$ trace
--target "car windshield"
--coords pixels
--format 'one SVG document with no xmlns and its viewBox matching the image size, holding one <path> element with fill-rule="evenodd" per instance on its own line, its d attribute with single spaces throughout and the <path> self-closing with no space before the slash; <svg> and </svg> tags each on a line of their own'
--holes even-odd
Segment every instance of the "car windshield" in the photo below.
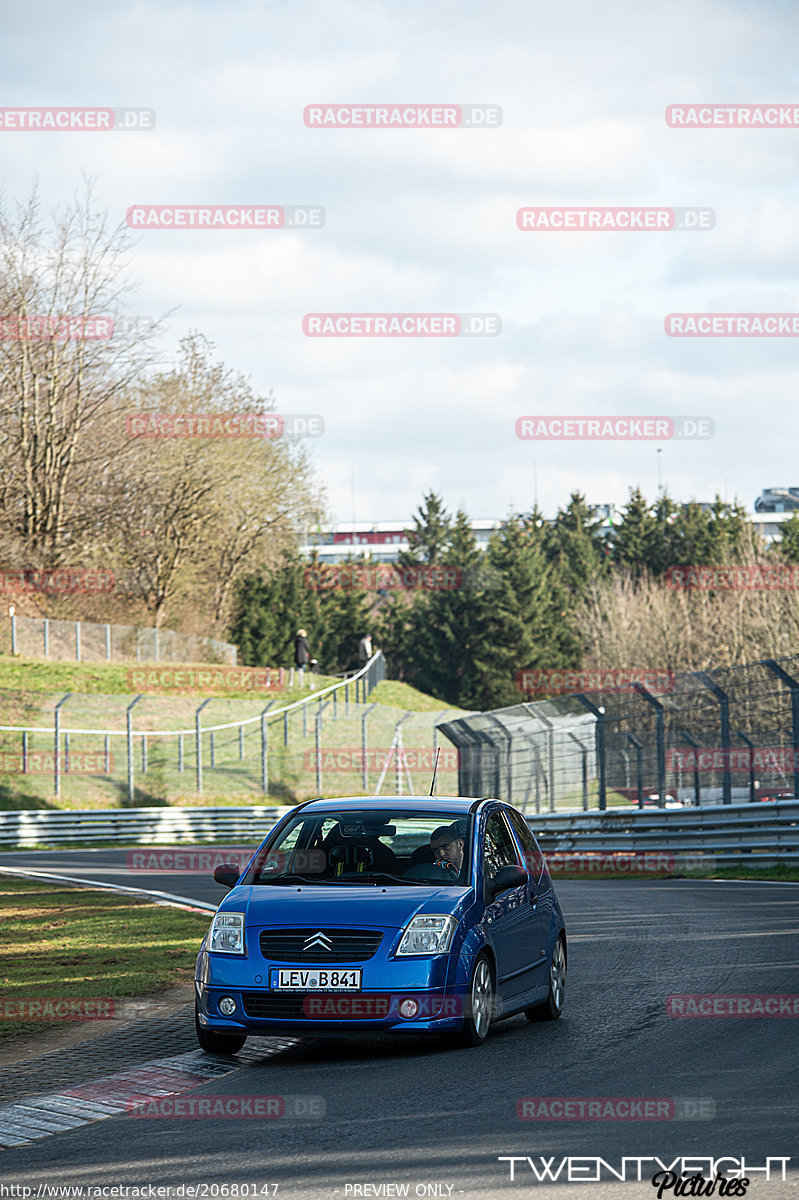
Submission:
<svg viewBox="0 0 799 1200">
<path fill-rule="evenodd" d="M 377 887 L 425 885 L 467 886 L 470 878 L 472 821 L 468 814 L 424 811 L 392 811 L 388 806 L 336 811 L 302 811 L 259 851 L 242 883 L 260 885 L 305 884 L 373 884 Z"/>
</svg>

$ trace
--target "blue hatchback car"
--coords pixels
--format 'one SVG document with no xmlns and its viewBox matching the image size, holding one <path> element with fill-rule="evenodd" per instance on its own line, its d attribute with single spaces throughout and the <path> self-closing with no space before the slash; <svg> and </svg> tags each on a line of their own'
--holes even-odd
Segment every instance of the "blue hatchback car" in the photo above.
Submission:
<svg viewBox="0 0 799 1200">
<path fill-rule="evenodd" d="M 385 1033 L 436 1033 L 471 1047 L 484 1042 L 492 1022 L 523 1012 L 530 1021 L 557 1019 L 563 1012 L 568 948 L 564 921 L 542 853 L 524 817 L 510 805 L 494 799 L 423 797 L 316 799 L 293 808 L 270 832 L 240 877 L 238 867 L 218 866 L 213 878 L 231 889 L 215 914 L 196 963 L 196 1028 L 200 1046 L 209 1053 L 236 1053 L 250 1034 L 287 1034 L 317 1037 Z"/>
</svg>

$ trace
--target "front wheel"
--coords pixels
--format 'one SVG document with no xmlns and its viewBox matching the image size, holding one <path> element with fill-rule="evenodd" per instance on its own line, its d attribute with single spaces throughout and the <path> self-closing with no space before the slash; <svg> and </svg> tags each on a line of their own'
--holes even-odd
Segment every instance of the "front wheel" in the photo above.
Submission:
<svg viewBox="0 0 799 1200">
<path fill-rule="evenodd" d="M 207 1053 L 219 1055 L 232 1055 L 242 1049 L 247 1039 L 247 1035 L 227 1035 L 214 1032 L 200 1025 L 198 1007 L 195 1001 L 195 1026 L 197 1039 L 202 1050 Z"/>
<path fill-rule="evenodd" d="M 565 998 L 566 974 L 566 956 L 563 938 L 559 937 L 554 947 L 550 971 L 548 996 L 544 1002 L 524 1010 L 526 1018 L 532 1022 L 558 1019 L 562 1014 Z"/>
<path fill-rule="evenodd" d="M 456 1043 L 463 1047 L 473 1047 L 481 1045 L 485 1041 L 489 1031 L 495 1003 L 493 977 L 488 958 L 482 954 L 475 963 L 468 994 L 467 1009 L 462 1030 L 456 1035 Z"/>
</svg>

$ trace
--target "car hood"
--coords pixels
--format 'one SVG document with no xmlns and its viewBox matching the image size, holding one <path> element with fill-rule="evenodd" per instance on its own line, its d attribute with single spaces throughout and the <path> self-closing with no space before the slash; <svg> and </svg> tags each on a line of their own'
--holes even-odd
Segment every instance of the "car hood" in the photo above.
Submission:
<svg viewBox="0 0 799 1200">
<path fill-rule="evenodd" d="M 310 924 L 328 927 L 367 927 L 401 929 L 418 913 L 452 914 L 459 918 L 469 905 L 473 894 L 468 887 L 412 886 L 388 885 L 385 892 L 380 887 L 334 884 L 307 886 L 245 885 L 234 887 L 220 906 L 220 911 L 245 912 L 245 926 L 306 926 Z"/>
</svg>

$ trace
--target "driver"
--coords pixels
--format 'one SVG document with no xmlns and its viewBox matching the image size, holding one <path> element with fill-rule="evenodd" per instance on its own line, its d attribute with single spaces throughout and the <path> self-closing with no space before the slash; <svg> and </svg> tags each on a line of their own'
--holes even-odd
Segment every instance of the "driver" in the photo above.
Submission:
<svg viewBox="0 0 799 1200">
<path fill-rule="evenodd" d="M 459 876 L 463 865 L 465 842 L 465 828 L 463 822 L 455 822 L 451 825 L 438 827 L 430 836 L 430 846 L 434 856 L 434 865 L 448 871 L 454 876 Z"/>
</svg>

